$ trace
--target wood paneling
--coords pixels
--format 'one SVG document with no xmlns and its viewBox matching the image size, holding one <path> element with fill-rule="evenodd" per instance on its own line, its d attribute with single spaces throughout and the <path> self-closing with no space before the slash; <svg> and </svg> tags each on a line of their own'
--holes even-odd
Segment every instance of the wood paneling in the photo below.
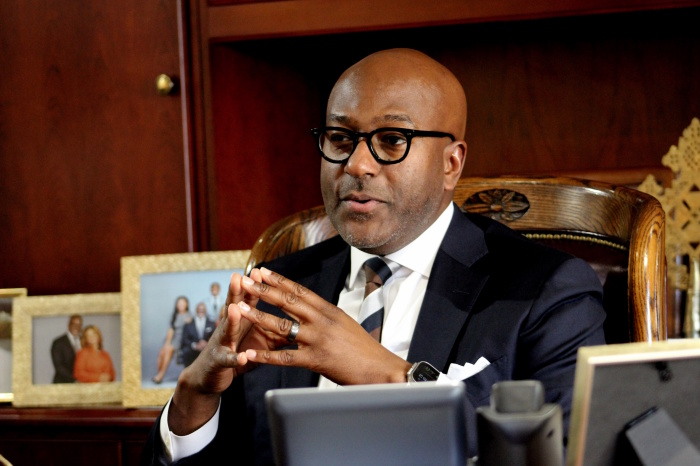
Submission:
<svg viewBox="0 0 700 466">
<path fill-rule="evenodd" d="M 467 139 L 469 150 L 465 176 L 512 174 L 552 173 L 661 166 L 661 159 L 693 117 L 700 115 L 700 37 L 694 32 L 700 13 L 698 7 L 684 9 L 498 23 L 461 25 L 359 33 L 215 43 L 210 48 L 211 91 L 216 189 L 213 200 L 218 215 L 210 217 L 210 233 L 218 249 L 248 249 L 269 224 L 285 215 L 319 204 L 318 172 L 319 157 L 307 130 L 324 122 L 325 100 L 332 85 L 344 68 L 372 51 L 392 47 L 412 47 L 425 51 L 452 69 L 465 86 L 469 101 Z"/>
<path fill-rule="evenodd" d="M 213 8 L 209 17 L 210 37 L 217 41 L 312 35 L 331 33 L 379 30 L 424 26 L 533 19 L 661 9 L 698 5 L 698 0 L 502 0 L 495 2 L 491 0 L 442 0 L 435 2 L 420 0 L 383 1 L 369 0 L 345 0 L 341 2 L 330 2 L 326 0 L 287 0 L 271 2 L 264 1 L 210 0 L 209 5 L 230 5 Z"/>
<path fill-rule="evenodd" d="M 26 287 L 32 295 L 83 292 L 119 291 L 120 257 L 126 255 L 183 252 L 188 250 L 188 235 L 183 127 L 180 93 L 160 98 L 155 91 L 155 77 L 162 72 L 177 77 L 180 73 L 177 12 L 180 4 L 175 0 L 156 2 L 94 2 L 82 0 L 67 2 L 16 1 L 0 1 L 0 200 L 0 287 Z"/>
</svg>

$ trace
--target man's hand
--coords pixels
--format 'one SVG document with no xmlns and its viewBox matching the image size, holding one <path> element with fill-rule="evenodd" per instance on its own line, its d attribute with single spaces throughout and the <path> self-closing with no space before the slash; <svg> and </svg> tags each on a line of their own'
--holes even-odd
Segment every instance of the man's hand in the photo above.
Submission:
<svg viewBox="0 0 700 466">
<path fill-rule="evenodd" d="M 252 367 L 248 362 L 245 349 L 269 349 L 268 340 L 259 329 L 254 328 L 250 322 L 242 318 L 239 306 L 231 303 L 243 303 L 247 306 L 256 305 L 258 300 L 256 296 L 248 294 L 241 286 L 243 277 L 237 273 L 231 277 L 226 304 L 226 309 L 220 322 L 206 346 L 194 362 L 183 370 L 178 380 L 169 411 L 168 423 L 171 431 L 178 435 L 186 435 L 199 428 L 211 418 L 218 408 L 220 394 L 228 388 L 234 378 Z M 251 275 L 252 280 L 262 281 L 260 271 L 255 270 Z"/>
<path fill-rule="evenodd" d="M 242 287 L 247 293 L 281 309 L 300 324 L 294 343 L 298 344 L 298 349 L 279 349 L 290 344 L 287 339 L 292 327 L 292 321 L 267 314 L 246 303 L 238 304 L 242 316 L 263 331 L 257 335 L 267 337 L 269 349 L 247 348 L 245 354 L 248 361 L 275 365 L 303 367 L 321 374 L 338 384 L 363 384 L 397 382 L 405 382 L 410 363 L 393 354 L 373 338 L 354 320 L 341 309 L 323 299 L 304 287 L 280 275 L 263 268 L 260 272 L 263 280 L 254 280 L 246 277 L 242 278 Z"/>
</svg>

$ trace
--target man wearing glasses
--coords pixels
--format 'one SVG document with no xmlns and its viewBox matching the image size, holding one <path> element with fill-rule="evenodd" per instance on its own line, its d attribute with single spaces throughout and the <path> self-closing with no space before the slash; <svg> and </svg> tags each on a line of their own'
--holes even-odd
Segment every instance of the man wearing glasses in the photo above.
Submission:
<svg viewBox="0 0 700 466">
<path fill-rule="evenodd" d="M 451 200 L 466 160 L 466 98 L 460 82 L 444 66 L 415 50 L 395 49 L 372 54 L 348 69 L 338 80 L 329 97 L 325 127 L 311 130 L 321 155 L 321 186 L 326 212 L 341 235 L 253 270 L 250 277 L 233 276 L 228 290 L 227 313 L 200 357 L 182 372 L 173 397 L 164 410 L 144 454 L 144 463 L 162 463 L 187 457 L 199 464 L 225 455 L 242 464 L 272 464 L 273 458 L 264 404 L 264 392 L 271 388 L 384 383 L 440 378 L 466 380 L 469 407 L 470 455 L 475 455 L 474 407 L 488 404 L 492 383 L 510 379 L 539 379 L 545 386 L 547 403 L 560 403 L 567 419 L 570 408 L 576 353 L 579 346 L 603 344 L 602 288 L 593 271 L 583 261 L 535 244 L 490 219 L 461 213 Z M 464 368 L 481 369 L 476 375 L 465 379 Z"/>
</svg>

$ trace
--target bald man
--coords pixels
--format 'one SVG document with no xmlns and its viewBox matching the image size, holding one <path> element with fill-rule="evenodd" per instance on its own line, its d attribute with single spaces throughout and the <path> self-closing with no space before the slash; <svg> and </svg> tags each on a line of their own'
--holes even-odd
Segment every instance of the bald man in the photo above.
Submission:
<svg viewBox="0 0 700 466">
<path fill-rule="evenodd" d="M 349 68 L 338 80 L 328 99 L 325 127 L 313 129 L 321 158 L 321 187 L 325 208 L 339 236 L 252 270 L 250 278 L 234 274 L 229 285 L 226 314 L 200 357 L 181 374 L 173 396 L 164 409 L 144 453 L 143 464 L 168 464 L 173 460 L 201 464 L 224 456 L 240 464 L 274 464 L 263 393 L 272 388 L 408 382 L 417 363 L 430 364 L 442 378 L 465 380 L 468 396 L 469 455 L 476 454 L 475 407 L 488 404 L 492 384 L 505 379 L 538 379 L 544 384 L 547 402 L 561 404 L 567 420 L 570 409 L 576 353 L 579 346 L 604 344 L 601 286 L 593 271 L 581 260 L 534 243 L 498 223 L 482 217 L 463 214 L 451 201 L 466 160 L 467 145 L 464 139 L 468 106 L 462 86 L 450 71 L 426 55 L 413 50 L 395 49 L 374 53 Z M 384 308 L 378 329 L 365 326 L 363 303 L 366 273 L 363 264 L 374 257 L 384 264 L 380 301 Z M 483 371 L 464 379 L 462 368 L 478 362 Z"/>
</svg>

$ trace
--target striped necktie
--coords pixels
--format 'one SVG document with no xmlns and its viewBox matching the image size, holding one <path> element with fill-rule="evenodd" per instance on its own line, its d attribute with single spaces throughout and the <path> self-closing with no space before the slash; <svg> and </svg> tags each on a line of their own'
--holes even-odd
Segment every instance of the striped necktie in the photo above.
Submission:
<svg viewBox="0 0 700 466">
<path fill-rule="evenodd" d="M 367 260 L 363 265 L 366 277 L 366 282 L 364 295 L 364 299 L 362 303 L 358 320 L 363 328 L 374 338 L 378 341 L 381 341 L 381 333 L 384 316 L 384 303 L 382 289 L 383 284 L 392 276 L 392 267 L 387 262 L 393 266 L 393 273 L 400 267 L 398 264 L 378 257 L 374 257 Z"/>
</svg>

